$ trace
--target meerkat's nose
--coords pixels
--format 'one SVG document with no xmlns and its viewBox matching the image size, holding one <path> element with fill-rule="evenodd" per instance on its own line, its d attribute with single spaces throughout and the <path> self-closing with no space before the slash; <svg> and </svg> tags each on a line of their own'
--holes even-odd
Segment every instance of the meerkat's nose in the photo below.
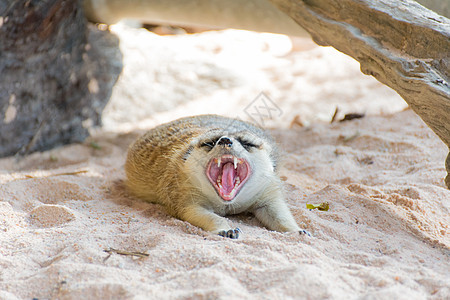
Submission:
<svg viewBox="0 0 450 300">
<path fill-rule="evenodd" d="M 217 143 L 219 145 L 224 145 L 228 147 L 231 147 L 233 143 L 230 138 L 229 138 L 225 136 L 224 136 L 220 138 Z"/>
</svg>

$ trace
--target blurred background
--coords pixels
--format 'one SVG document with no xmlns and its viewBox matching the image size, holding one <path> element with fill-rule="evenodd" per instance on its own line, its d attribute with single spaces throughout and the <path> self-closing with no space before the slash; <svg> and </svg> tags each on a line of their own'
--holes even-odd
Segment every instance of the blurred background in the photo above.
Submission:
<svg viewBox="0 0 450 300">
<path fill-rule="evenodd" d="M 370 115 L 389 114 L 406 109 L 407 105 L 396 92 L 360 72 L 359 63 L 331 47 L 318 47 L 301 27 L 267 0 L 236 1 L 201 0 L 189 1 L 136 1 L 104 0 L 64 1 L 9 0 L 0 2 L 0 69 L 2 76 L 0 86 L 0 156 L 19 155 L 45 150 L 63 144 L 82 141 L 93 131 L 100 130 L 124 132 L 139 128 L 146 128 L 186 115 L 214 113 L 256 122 L 266 127 L 288 128 L 309 126 L 312 122 L 326 122 L 343 119 L 346 114 Z M 444 15 L 448 15 L 449 3 L 445 1 L 424 1 L 420 2 Z"/>
</svg>

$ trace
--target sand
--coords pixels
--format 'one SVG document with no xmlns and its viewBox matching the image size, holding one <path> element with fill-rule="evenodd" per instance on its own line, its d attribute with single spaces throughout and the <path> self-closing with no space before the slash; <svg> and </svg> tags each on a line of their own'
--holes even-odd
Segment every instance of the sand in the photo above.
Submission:
<svg viewBox="0 0 450 300">
<path fill-rule="evenodd" d="M 93 132 L 93 136 L 83 144 L 75 144 L 20 158 L 0 158 L 0 299 L 357 299 L 450 299 L 449 223 L 450 192 L 444 185 L 444 160 L 449 150 L 394 92 L 359 72 L 357 63 L 330 48 L 319 48 L 300 40 L 292 41 L 284 36 L 229 30 L 177 36 L 159 36 L 143 31 L 116 26 L 111 29 L 118 36 L 123 57 L 124 68 L 104 115 L 104 127 Z M 268 231 L 251 215 L 230 216 L 231 225 L 242 228 L 242 235 L 237 241 L 216 236 L 166 214 L 162 207 L 134 199 L 123 188 L 124 171 L 123 166 L 128 145 L 151 126 L 182 116 L 199 113 L 216 113 L 264 123 L 275 137 L 284 153 L 284 164 L 281 170 L 285 183 L 287 202 L 299 224 L 311 233 L 312 237 Z M 274 107 L 272 118 L 257 119 L 251 112 L 262 99 Z M 340 109 L 338 119 L 351 112 L 366 113 L 365 118 L 344 122 L 329 122 L 337 105 Z M 320 203 L 329 202 L 329 211 L 307 210 L 306 203 Z M 122 251 L 146 253 L 147 257 L 116 254 L 111 248 Z M 268 98 L 257 98 L 263 91 Z"/>
</svg>

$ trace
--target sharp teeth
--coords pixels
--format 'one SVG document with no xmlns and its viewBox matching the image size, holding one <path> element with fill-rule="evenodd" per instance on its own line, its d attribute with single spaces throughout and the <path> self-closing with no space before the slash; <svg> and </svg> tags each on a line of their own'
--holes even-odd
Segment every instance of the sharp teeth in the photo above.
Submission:
<svg viewBox="0 0 450 300">
<path fill-rule="evenodd" d="M 234 157 L 234 169 L 237 169 L 237 159 L 238 158 Z"/>
<path fill-rule="evenodd" d="M 220 167 L 221 163 L 221 158 L 218 158 L 218 162 L 217 167 Z"/>
</svg>

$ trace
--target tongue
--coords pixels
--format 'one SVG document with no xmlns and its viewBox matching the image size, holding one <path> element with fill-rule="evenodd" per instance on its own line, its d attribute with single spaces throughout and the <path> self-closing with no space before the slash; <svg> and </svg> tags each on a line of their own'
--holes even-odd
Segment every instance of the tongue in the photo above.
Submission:
<svg viewBox="0 0 450 300">
<path fill-rule="evenodd" d="M 226 163 L 223 167 L 222 180 L 223 194 L 227 195 L 230 194 L 234 187 L 235 176 L 236 176 L 234 167 L 233 163 L 229 162 L 230 163 Z"/>
</svg>

